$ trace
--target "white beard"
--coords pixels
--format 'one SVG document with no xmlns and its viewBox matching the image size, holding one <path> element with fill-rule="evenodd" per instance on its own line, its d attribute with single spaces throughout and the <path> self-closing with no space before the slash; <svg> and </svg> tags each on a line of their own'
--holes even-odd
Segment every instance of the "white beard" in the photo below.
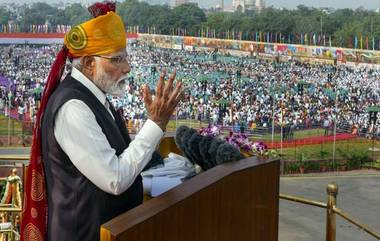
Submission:
<svg viewBox="0 0 380 241">
<path fill-rule="evenodd" d="M 123 76 L 116 81 L 117 82 L 111 81 L 112 77 L 104 71 L 104 70 L 101 65 L 97 62 L 98 67 L 97 65 L 96 75 L 93 81 L 104 93 L 114 96 L 118 97 L 122 97 L 125 94 L 126 90 L 126 85 L 127 75 Z"/>
<path fill-rule="evenodd" d="M 112 84 L 105 92 L 108 94 L 113 95 L 111 96 L 121 97 L 125 94 L 126 88 L 126 77 L 122 77 L 124 78 L 120 78 L 117 82 Z"/>
</svg>

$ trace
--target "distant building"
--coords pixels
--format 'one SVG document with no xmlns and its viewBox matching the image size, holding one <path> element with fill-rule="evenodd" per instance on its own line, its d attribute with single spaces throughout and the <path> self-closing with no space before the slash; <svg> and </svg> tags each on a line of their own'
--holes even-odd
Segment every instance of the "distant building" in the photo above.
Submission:
<svg viewBox="0 0 380 241">
<path fill-rule="evenodd" d="M 192 1 L 188 0 L 175 0 L 174 4 L 175 8 L 177 6 L 179 6 L 183 4 L 189 3 Z"/>
<path fill-rule="evenodd" d="M 265 7 L 265 5 L 264 0 L 256 0 L 255 7 L 255 9 L 257 12 L 261 12 Z"/>
<path fill-rule="evenodd" d="M 243 12 L 247 10 L 254 10 L 260 12 L 265 8 L 265 4 L 263 0 L 233 0 L 233 7 L 235 11 L 239 11 L 238 10 Z"/>
<path fill-rule="evenodd" d="M 235 11 L 243 11 L 244 13 L 245 9 L 245 1 L 243 0 L 233 0 L 233 7 Z"/>
</svg>

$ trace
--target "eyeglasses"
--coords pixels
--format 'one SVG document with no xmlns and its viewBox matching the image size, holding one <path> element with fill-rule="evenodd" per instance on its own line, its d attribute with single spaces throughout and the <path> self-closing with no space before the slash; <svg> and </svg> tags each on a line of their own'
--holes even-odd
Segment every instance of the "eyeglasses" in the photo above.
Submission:
<svg viewBox="0 0 380 241">
<path fill-rule="evenodd" d="M 123 55 L 112 57 L 98 55 L 94 55 L 94 56 L 110 60 L 110 62 L 116 65 L 120 65 L 128 61 L 128 55 L 126 54 L 124 55 Z"/>
</svg>

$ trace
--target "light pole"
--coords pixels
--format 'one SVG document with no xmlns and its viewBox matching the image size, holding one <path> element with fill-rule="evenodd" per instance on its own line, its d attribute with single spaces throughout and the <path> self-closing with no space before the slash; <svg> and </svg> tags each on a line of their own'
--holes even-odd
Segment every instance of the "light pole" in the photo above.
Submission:
<svg viewBox="0 0 380 241">
<path fill-rule="evenodd" d="M 338 108 L 337 110 L 338 98 L 339 92 L 340 91 L 336 90 L 335 102 L 334 113 L 334 134 L 333 151 L 333 165 L 335 168 L 335 158 L 336 152 L 335 154 L 336 144 L 336 134 L 337 124 Z"/>
<path fill-rule="evenodd" d="M 334 133 L 333 150 L 333 165 L 335 168 L 335 162 L 336 150 L 335 152 L 336 146 L 336 133 L 337 125 L 338 107 L 338 99 L 339 93 L 337 83 L 335 80 L 335 95 L 334 112 Z M 332 71 L 332 69 L 330 69 L 330 74 Z"/>
<path fill-rule="evenodd" d="M 11 89 L 11 82 L 9 82 L 8 95 L 8 145 L 9 147 L 11 142 L 10 137 L 10 133 L 11 117 L 11 96 L 12 98 Z"/>
<path fill-rule="evenodd" d="M 320 28 L 321 32 L 321 36 L 323 33 L 323 15 L 322 13 L 320 20 L 320 24 L 321 30 Z"/>
<path fill-rule="evenodd" d="M 281 153 L 280 151 L 282 157 L 283 152 L 283 131 L 284 115 L 284 103 L 282 98 L 280 103 L 281 105 L 281 124 L 280 122 L 281 126 Z"/>
</svg>

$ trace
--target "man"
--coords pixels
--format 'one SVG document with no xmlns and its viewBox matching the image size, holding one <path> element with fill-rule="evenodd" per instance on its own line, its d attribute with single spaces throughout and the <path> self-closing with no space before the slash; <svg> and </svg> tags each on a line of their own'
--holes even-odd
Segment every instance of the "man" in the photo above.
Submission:
<svg viewBox="0 0 380 241">
<path fill-rule="evenodd" d="M 72 29 L 65 37 L 65 47 L 58 55 L 49 76 L 35 130 L 31 161 L 27 183 L 26 198 L 21 234 L 23 240 L 76 241 L 95 241 L 100 239 L 100 225 L 128 210 L 142 203 L 143 191 L 140 173 L 149 161 L 165 130 L 169 119 L 182 95 L 182 85 L 179 81 L 174 89 L 172 85 L 175 78 L 175 72 L 170 78 L 167 84 L 164 83 L 165 73 L 161 74 L 154 99 L 148 87 L 144 86 L 143 95 L 148 114 L 148 119 L 132 142 L 130 138 L 121 117 L 106 98 L 106 94 L 115 95 L 124 95 L 127 75 L 131 71 L 127 58 L 124 26 L 119 16 L 114 13 L 114 5 L 110 3 L 101 4 L 97 3 L 89 9 L 95 18 Z M 71 73 L 56 87 L 57 81 L 60 77 L 66 56 L 73 58 Z M 47 217 L 46 221 L 43 207 L 46 202 L 43 190 L 44 174 L 46 177 Z M 45 170 L 40 168 L 41 159 L 38 146 L 42 146 L 42 157 Z M 41 119 L 42 126 L 38 127 Z M 47 221 L 47 228 L 43 226 Z"/>
<path fill-rule="evenodd" d="M 23 121 L 24 119 L 25 107 L 23 102 L 22 101 L 18 107 L 18 117 L 20 121 Z"/>
</svg>

